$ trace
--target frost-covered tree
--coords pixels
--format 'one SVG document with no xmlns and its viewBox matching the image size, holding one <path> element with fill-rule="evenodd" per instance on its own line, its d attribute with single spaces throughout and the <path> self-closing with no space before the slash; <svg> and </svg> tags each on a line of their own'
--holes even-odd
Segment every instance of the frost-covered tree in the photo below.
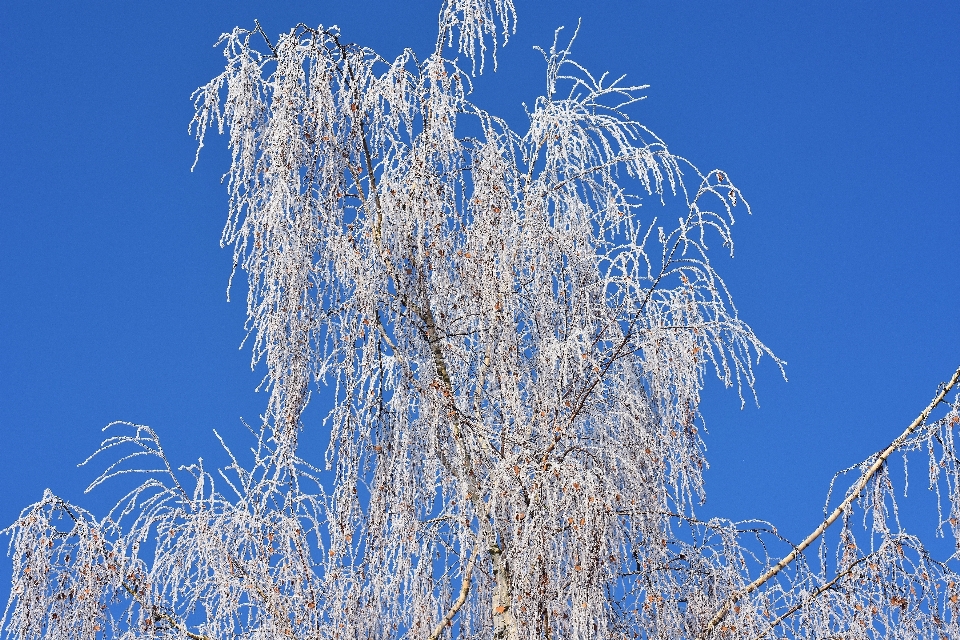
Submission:
<svg viewBox="0 0 960 640">
<path fill-rule="evenodd" d="M 14 583 L 2 623 L 8 638 L 346 638 L 960 638 L 960 582 L 947 561 L 938 562 L 899 525 L 887 458 L 895 451 L 926 450 L 931 483 L 948 509 L 940 525 L 960 543 L 960 476 L 954 430 L 960 421 L 960 400 L 947 401 L 960 369 L 891 446 L 840 474 L 839 500 L 828 497 L 824 523 L 795 546 L 765 523 L 697 519 L 706 461 L 698 428 L 700 391 L 708 374 L 750 396 L 755 362 L 765 355 L 782 365 L 740 318 L 708 255 L 708 243 L 732 252 L 733 213 L 749 207 L 727 174 L 700 171 L 629 115 L 643 88 L 585 70 L 559 35 L 544 53 L 547 80 L 522 132 L 470 102 L 471 85 L 515 27 L 511 0 L 448 0 L 441 10 L 435 51 L 425 59 L 408 50 L 393 61 L 346 41 L 335 28 L 297 26 L 273 42 L 259 26 L 223 35 L 226 70 L 197 92 L 194 129 L 201 145 L 211 126 L 230 134 L 229 217 L 222 237 L 247 279 L 248 326 L 254 364 L 264 362 L 269 399 L 249 463 L 231 453 L 229 466 L 212 472 L 200 463 L 175 470 L 150 427 L 117 422 L 95 457 L 112 456 L 94 486 L 128 472 L 147 472 L 147 478 L 101 519 L 48 493 L 11 527 Z M 306 461 L 297 446 L 304 410 L 316 386 L 331 389 L 330 442 L 324 461 Z M 453 48 L 468 66 L 444 56 Z"/>
</svg>

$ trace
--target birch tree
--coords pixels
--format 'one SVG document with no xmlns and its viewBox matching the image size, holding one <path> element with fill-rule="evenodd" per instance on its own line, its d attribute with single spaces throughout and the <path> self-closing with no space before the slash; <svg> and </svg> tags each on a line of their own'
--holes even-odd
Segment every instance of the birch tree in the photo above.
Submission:
<svg viewBox="0 0 960 640">
<path fill-rule="evenodd" d="M 889 447 L 839 474 L 820 525 L 800 544 L 782 539 L 769 523 L 698 519 L 695 512 L 705 498 L 700 390 L 710 376 L 750 398 L 760 357 L 784 366 L 740 318 L 709 251 L 731 251 L 734 214 L 750 208 L 729 175 L 697 168 L 629 114 L 645 88 L 580 66 L 562 30 L 544 50 L 545 84 L 521 131 L 471 102 L 471 89 L 516 28 L 511 0 L 447 0 L 440 11 L 435 51 L 423 58 L 409 49 L 390 61 L 329 28 L 301 25 L 273 40 L 258 25 L 222 35 L 226 70 L 196 92 L 193 128 L 201 147 L 212 128 L 230 137 L 229 212 L 221 243 L 233 248 L 235 274 L 246 275 L 248 340 L 269 398 L 261 423 L 252 426 L 252 462 L 223 445 L 230 463 L 221 469 L 171 464 L 151 427 L 115 422 L 91 460 L 106 469 L 90 488 L 133 472 L 147 478 L 100 518 L 48 492 L 9 528 L 14 580 L 2 627 L 10 638 L 499 638 L 960 638 L 955 556 L 938 562 L 898 523 L 890 454 L 920 450 L 943 508 L 940 531 L 960 542 L 960 477 L 954 432 L 960 418 L 956 373 L 936 391 L 934 400 Z M 296 446 L 300 430 L 321 428 L 331 433 L 325 457 L 313 460 Z M 304 420 L 304 410 L 317 388 L 334 398 L 323 426 Z"/>
</svg>

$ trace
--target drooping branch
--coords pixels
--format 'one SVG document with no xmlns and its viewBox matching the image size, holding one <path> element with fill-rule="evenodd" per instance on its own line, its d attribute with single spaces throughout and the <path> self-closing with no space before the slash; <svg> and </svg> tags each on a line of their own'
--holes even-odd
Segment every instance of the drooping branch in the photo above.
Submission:
<svg viewBox="0 0 960 640">
<path fill-rule="evenodd" d="M 700 637 L 702 640 L 709 637 L 737 601 L 755 591 L 792 563 L 811 545 L 822 536 L 827 529 L 840 517 L 861 494 L 871 479 L 883 466 L 891 454 L 905 444 L 913 433 L 924 425 L 931 412 L 945 399 L 947 395 L 960 381 L 960 368 L 958 368 L 947 383 L 943 384 L 931 402 L 904 431 L 903 433 L 877 455 L 876 459 L 851 489 L 846 497 L 825 520 L 785 557 L 744 588 L 731 594 L 711 619 Z"/>
</svg>

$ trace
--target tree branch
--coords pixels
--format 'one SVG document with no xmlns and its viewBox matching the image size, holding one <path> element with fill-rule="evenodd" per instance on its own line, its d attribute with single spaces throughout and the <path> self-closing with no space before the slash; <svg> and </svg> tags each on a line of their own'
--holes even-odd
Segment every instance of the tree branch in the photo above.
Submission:
<svg viewBox="0 0 960 640">
<path fill-rule="evenodd" d="M 189 631 L 185 625 L 181 623 L 170 615 L 160 610 L 155 605 L 146 606 L 139 598 L 137 592 L 128 585 L 126 581 L 122 581 L 121 584 L 131 597 L 145 609 L 149 610 L 151 616 L 154 620 L 159 619 L 165 620 L 177 630 L 192 640 L 212 640 L 207 636 Z"/>
<path fill-rule="evenodd" d="M 852 572 L 854 568 L 872 556 L 868 555 L 857 560 L 850 565 L 843 571 L 837 574 L 833 579 L 814 590 L 807 598 L 802 600 L 786 611 L 769 625 L 768 628 L 756 636 L 753 640 L 761 640 L 790 616 L 801 608 L 807 603 L 812 601 L 821 594 L 833 588 L 836 583 Z"/>
<path fill-rule="evenodd" d="M 729 612 L 735 602 L 755 591 L 789 565 L 807 548 L 817 540 L 848 508 L 860 495 L 870 480 L 884 464 L 889 456 L 906 442 L 915 431 L 923 425 L 935 407 L 941 403 L 949 392 L 960 380 L 960 368 L 958 368 L 948 382 L 942 386 L 932 401 L 905 430 L 899 437 L 877 455 L 876 459 L 849 492 L 847 496 L 825 520 L 805 539 L 785 557 L 742 590 L 738 590 L 729 596 L 709 622 L 700 638 L 702 640 L 708 637 Z"/>
<path fill-rule="evenodd" d="M 445 627 L 449 625 L 454 617 L 466 602 L 469 591 L 471 587 L 472 574 L 480 549 L 482 538 L 478 536 L 471 556 L 465 568 L 463 575 L 461 588 L 459 596 L 448 611 L 434 629 L 427 640 L 437 640 Z"/>
</svg>

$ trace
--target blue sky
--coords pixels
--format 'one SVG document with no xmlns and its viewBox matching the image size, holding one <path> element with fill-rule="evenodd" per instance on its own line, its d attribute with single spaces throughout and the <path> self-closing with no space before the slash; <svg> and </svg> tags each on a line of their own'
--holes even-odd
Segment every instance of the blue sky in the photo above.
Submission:
<svg viewBox="0 0 960 640">
<path fill-rule="evenodd" d="M 886 445 L 915 416 L 960 362 L 958 250 L 960 242 L 960 31 L 960 4 L 953 2 L 668 3 L 631 0 L 538 3 L 518 0 L 519 31 L 500 55 L 500 70 L 478 79 L 475 101 L 523 128 L 522 101 L 531 103 L 543 86 L 543 63 L 533 44 L 550 45 L 555 27 L 583 21 L 574 56 L 593 72 L 609 71 L 652 86 L 633 114 L 700 169 L 722 168 L 741 186 L 755 213 L 735 225 L 736 259 L 716 258 L 742 316 L 788 365 L 786 383 L 768 360 L 758 367 L 760 407 L 741 408 L 736 394 L 709 380 L 702 408 L 709 429 L 706 515 L 768 519 L 795 540 L 817 525 L 830 476 Z M 217 247 L 227 201 L 220 177 L 229 166 L 223 138 L 210 139 L 193 174 L 194 141 L 187 135 L 191 91 L 219 72 L 223 58 L 212 46 L 220 33 L 258 18 L 270 34 L 300 23 L 340 25 L 345 40 L 368 45 L 390 58 L 407 46 L 426 53 L 435 37 L 437 2 L 201 1 L 67 3 L 36 0 L 0 6 L 0 280 L 0 527 L 47 488 L 102 515 L 119 488 L 81 495 L 100 468 L 75 468 L 100 443 L 100 428 L 114 419 L 153 425 L 175 463 L 223 461 L 212 428 L 242 449 L 246 442 L 240 416 L 255 419 L 266 402 L 241 344 L 243 303 L 224 301 L 232 254 Z M 925 462 L 917 458 L 908 524 L 932 543 L 935 519 L 924 484 Z M 326 443 L 317 402 L 303 438 L 303 456 L 319 460 Z M 0 561 L 0 596 L 5 597 L 10 564 Z"/>
</svg>

